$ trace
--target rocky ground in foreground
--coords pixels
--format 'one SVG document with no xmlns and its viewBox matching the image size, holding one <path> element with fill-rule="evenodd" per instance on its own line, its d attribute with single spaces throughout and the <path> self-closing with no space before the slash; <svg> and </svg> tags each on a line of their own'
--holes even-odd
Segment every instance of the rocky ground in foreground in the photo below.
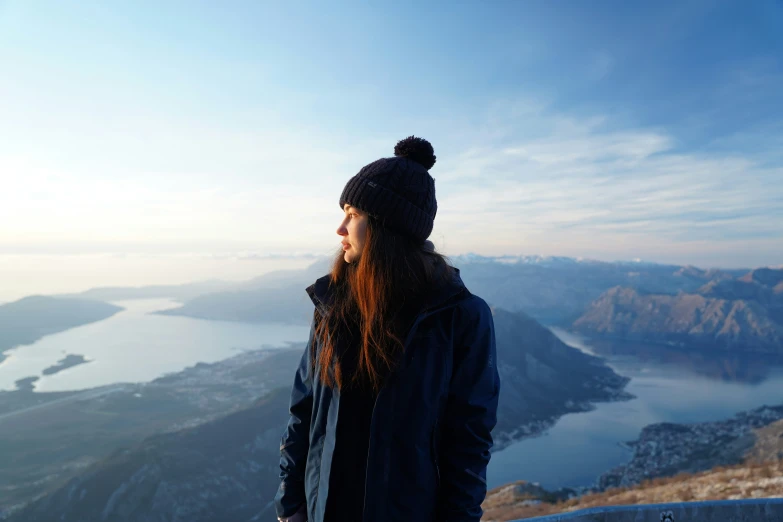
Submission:
<svg viewBox="0 0 783 522">
<path fill-rule="evenodd" d="M 490 492 L 484 504 L 485 514 L 481 521 L 490 522 L 499 522 L 573 511 L 603 506 L 737 499 L 783 497 L 783 461 L 750 463 L 725 468 L 720 468 L 696 474 L 681 474 L 674 477 L 655 479 L 630 488 L 614 488 L 607 491 L 561 501 L 546 501 L 552 494 L 530 484 L 517 483 L 501 487 Z"/>
<path fill-rule="evenodd" d="M 538 485 L 521 481 L 490 490 L 483 506 L 485 513 L 483 521 L 499 522 L 573 511 L 595 507 L 613 505 L 652 504 L 658 503 L 783 497 L 783 420 L 778 420 L 752 430 L 753 441 L 743 453 L 744 462 L 728 466 L 720 466 L 694 473 L 683 472 L 674 476 L 649 479 L 630 486 L 616 487 L 579 496 L 573 490 L 547 491 Z M 761 408 L 735 417 L 753 422 L 766 415 L 771 415 L 773 410 Z M 724 429 L 729 427 L 731 420 L 720 423 Z M 686 439 L 691 440 L 691 431 L 685 431 Z"/>
</svg>

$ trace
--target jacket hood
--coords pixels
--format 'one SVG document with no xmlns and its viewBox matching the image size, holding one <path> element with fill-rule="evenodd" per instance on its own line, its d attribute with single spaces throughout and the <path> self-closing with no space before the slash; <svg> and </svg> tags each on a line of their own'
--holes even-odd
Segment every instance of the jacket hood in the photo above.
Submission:
<svg viewBox="0 0 783 522">
<path fill-rule="evenodd" d="M 463 292 L 468 290 L 461 279 L 460 270 L 455 267 L 446 267 L 441 265 L 439 272 L 451 268 L 451 278 L 434 289 L 427 297 L 421 308 L 422 312 L 436 308 L 446 303 Z M 325 275 L 317 280 L 305 290 L 315 305 L 323 315 L 326 315 L 332 307 L 333 299 L 333 290 L 330 279 L 330 275 Z"/>
</svg>

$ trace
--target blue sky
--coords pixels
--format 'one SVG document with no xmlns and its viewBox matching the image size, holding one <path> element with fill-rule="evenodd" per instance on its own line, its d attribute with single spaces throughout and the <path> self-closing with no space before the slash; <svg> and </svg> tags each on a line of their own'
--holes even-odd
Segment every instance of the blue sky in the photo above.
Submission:
<svg viewBox="0 0 783 522">
<path fill-rule="evenodd" d="M 439 162 L 432 169 L 440 205 L 432 240 L 447 253 L 570 255 L 606 259 L 643 259 L 710 266 L 781 265 L 783 254 L 783 2 L 477 2 L 420 3 L 196 2 L 0 2 L 0 253 L 260 253 L 331 252 L 337 248 L 338 197 L 346 180 L 368 162 L 391 154 L 395 141 L 414 133 L 433 142 Z"/>
</svg>

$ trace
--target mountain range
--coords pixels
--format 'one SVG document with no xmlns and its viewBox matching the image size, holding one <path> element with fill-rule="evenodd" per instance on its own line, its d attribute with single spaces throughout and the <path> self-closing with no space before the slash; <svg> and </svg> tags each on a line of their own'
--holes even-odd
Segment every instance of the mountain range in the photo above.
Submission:
<svg viewBox="0 0 783 522">
<path fill-rule="evenodd" d="M 645 292 L 629 287 L 616 287 L 608 290 L 592 303 L 580 318 L 573 323 L 574 329 L 590 335 L 607 336 L 633 340 L 658 341 L 687 347 L 713 350 L 717 349 L 776 354 L 783 354 L 783 269 L 764 268 L 751 271 L 736 278 L 719 273 L 692 292 L 681 291 L 675 295 Z"/>
<path fill-rule="evenodd" d="M 197 282 L 174 285 L 151 285 L 135 287 L 103 287 L 93 288 L 80 293 L 62 294 L 55 297 L 68 298 L 79 298 L 106 301 L 115 301 L 129 299 L 140 299 L 163 298 L 184 301 L 205 294 L 234 288 L 235 283 L 218 280 L 206 280 Z"/>
<path fill-rule="evenodd" d="M 287 415 L 288 386 L 270 391 L 267 387 L 287 382 L 285 366 L 292 376 L 296 356 L 288 350 L 264 363 L 242 363 L 224 371 L 222 364 L 202 365 L 145 385 L 132 385 L 119 390 L 98 390 L 96 397 L 73 396 L 74 400 L 52 409 L 36 409 L 3 425 L 0 456 L 5 500 L 30 504 L 12 515 L 12 521 L 82 521 L 265 520 L 273 517 L 271 499 L 277 486 L 278 441 Z M 502 381 L 495 451 L 521 438 L 539 435 L 565 413 L 585 411 L 598 402 L 631 398 L 624 389 L 628 379 L 618 375 L 600 359 L 568 346 L 539 322 L 568 326 L 595 336 L 650 340 L 675 345 L 763 351 L 779 349 L 783 269 L 723 270 L 632 262 L 609 263 L 566 258 L 518 257 L 488 258 L 472 255 L 452 258 L 468 287 L 491 304 L 495 321 L 499 371 Z M 214 319 L 260 322 L 307 322 L 313 306 L 303 289 L 328 270 L 329 259 L 322 259 L 305 270 L 278 271 L 243 283 L 208 282 L 191 285 L 95 289 L 57 303 L 88 297 L 116 300 L 139 297 L 168 297 L 183 301 L 182 307 L 160 313 Z M 34 395 L 40 403 L 48 395 L 21 390 L 1 395 L 5 415 L 15 415 L 14 402 L 29 406 Z M 276 361 L 273 375 L 263 368 L 271 361 Z M 88 437 L 79 434 L 83 426 L 93 426 Z M 75 426 L 73 414 L 86 423 Z M 35 443 L 34 451 L 17 452 Z"/>
<path fill-rule="evenodd" d="M 710 280 L 720 277 L 735 278 L 747 271 L 702 270 L 692 267 L 635 262 L 606 262 L 560 257 L 518 256 L 487 257 L 470 254 L 451 258 L 452 263 L 460 269 L 462 277 L 469 289 L 492 305 L 514 312 L 521 311 L 546 324 L 567 326 L 582 315 L 587 307 L 604 292 L 615 286 L 628 287 L 647 293 L 674 294 L 681 291 L 693 292 Z M 320 276 L 328 272 L 330 260 L 324 257 L 303 270 L 280 271 L 212 292 L 207 292 L 185 300 L 181 307 L 160 312 L 167 315 L 183 315 L 191 317 L 249 322 L 303 322 L 308 319 L 311 303 L 302 290 Z"/>
<path fill-rule="evenodd" d="M 460 268 L 463 279 L 472 292 L 481 296 L 492 306 L 513 312 L 522 312 L 545 324 L 573 329 L 592 336 L 618 338 L 634 341 L 661 342 L 685 348 L 739 350 L 760 353 L 783 354 L 783 269 L 727 270 L 637 262 L 606 262 L 562 257 L 518 256 L 489 257 L 469 254 L 452 257 L 451 262 Z M 211 281 L 186 285 L 132 288 L 93 289 L 75 297 L 125 298 L 160 296 L 172 292 L 183 304 L 179 307 L 158 312 L 165 315 L 182 315 L 196 318 L 248 322 L 279 322 L 304 324 L 309 320 L 312 304 L 303 289 L 329 270 L 330 259 L 323 257 L 305 269 L 276 271 L 242 283 Z"/>
</svg>

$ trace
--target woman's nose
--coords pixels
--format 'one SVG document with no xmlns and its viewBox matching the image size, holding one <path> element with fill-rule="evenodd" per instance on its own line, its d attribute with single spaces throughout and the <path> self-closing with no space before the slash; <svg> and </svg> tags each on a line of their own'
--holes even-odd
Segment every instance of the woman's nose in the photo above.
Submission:
<svg viewBox="0 0 783 522">
<path fill-rule="evenodd" d="M 342 224 L 342 222 L 336 231 L 337 234 L 341 236 L 347 236 L 348 234 L 348 232 L 344 224 Z"/>
</svg>

